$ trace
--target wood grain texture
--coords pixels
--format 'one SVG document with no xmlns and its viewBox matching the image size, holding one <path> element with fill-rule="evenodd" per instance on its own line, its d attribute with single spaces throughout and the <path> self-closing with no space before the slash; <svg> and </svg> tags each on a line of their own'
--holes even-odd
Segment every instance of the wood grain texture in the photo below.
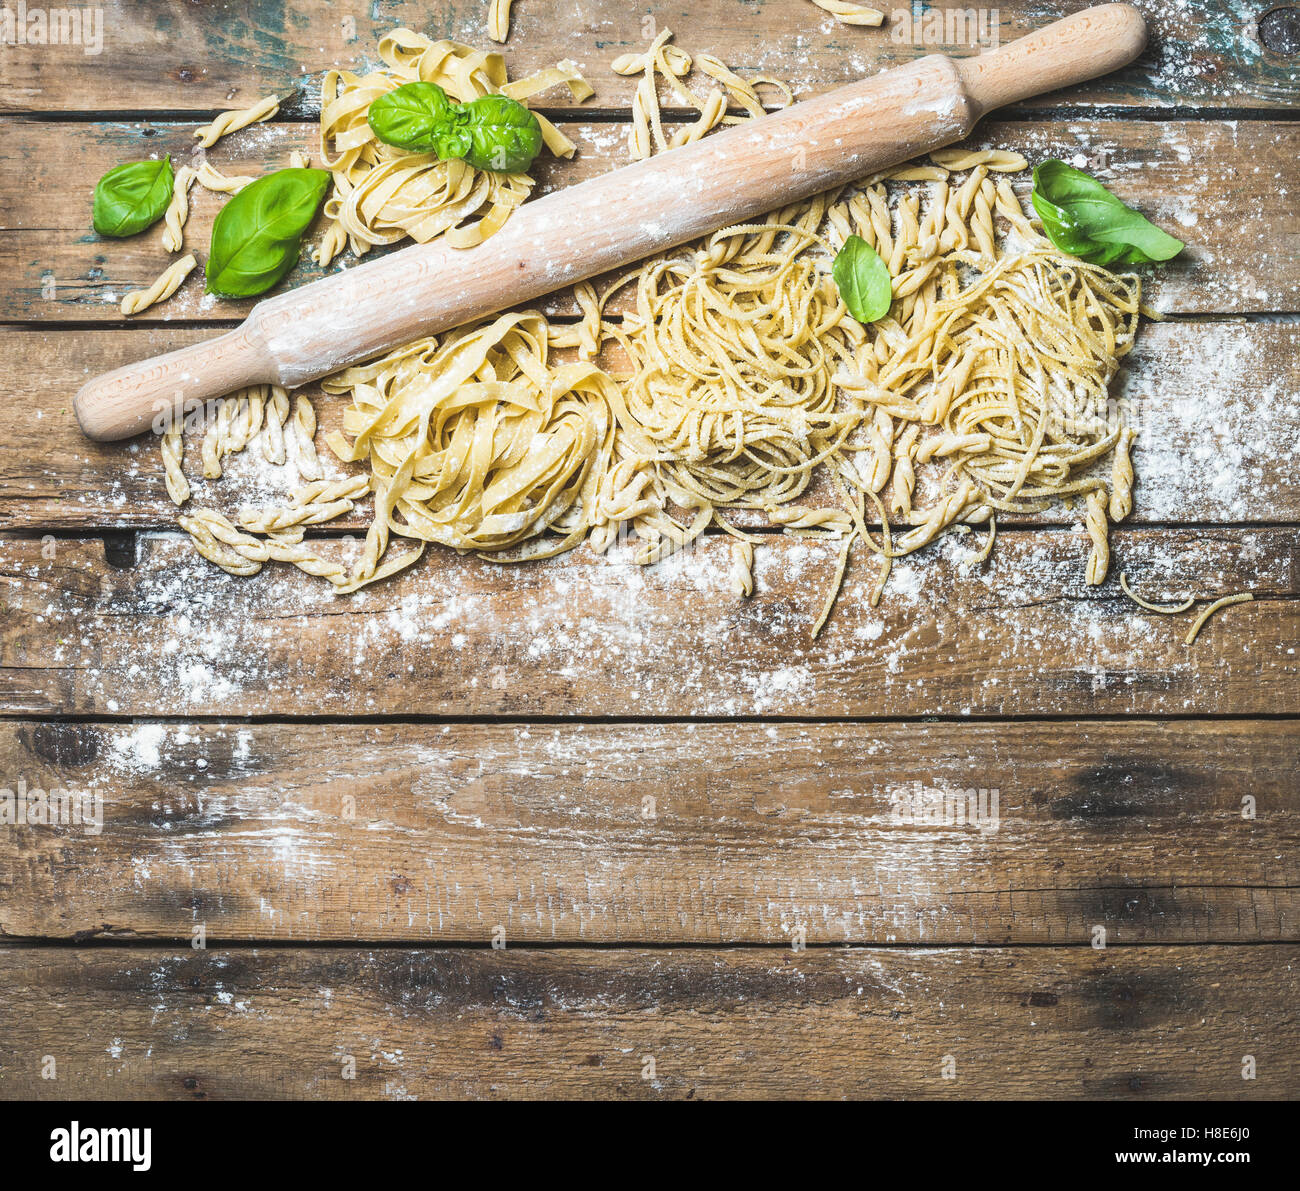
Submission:
<svg viewBox="0 0 1300 1191">
<path fill-rule="evenodd" d="M 0 111 L 208 111 L 243 105 L 296 84 L 302 93 L 293 110 L 308 115 L 317 107 L 317 76 L 327 68 L 373 65 L 378 37 L 403 23 L 427 34 L 489 47 L 484 0 L 448 0 L 435 6 L 402 0 L 350 11 L 318 0 L 288 6 L 264 1 L 235 7 L 212 4 L 177 5 L 166 0 L 114 0 L 104 5 L 103 53 L 88 55 L 84 44 L 6 46 L 6 73 L 0 88 Z M 1008 0 L 995 9 L 996 26 L 970 26 L 957 15 L 969 9 L 962 4 L 935 5 L 944 27 L 904 21 L 908 4 L 881 5 L 891 18 L 884 29 L 847 28 L 803 0 L 663 0 L 629 5 L 621 0 L 586 0 L 580 5 L 516 5 L 505 53 L 516 78 L 567 57 L 575 60 L 598 91 L 593 103 L 609 109 L 629 107 L 635 83 L 608 69 L 615 56 L 641 48 L 657 29 L 668 27 L 687 50 L 713 52 L 744 76 L 762 71 L 785 79 L 806 96 L 936 51 L 961 57 L 1012 39 L 1088 6 L 1088 0 Z M 1148 49 L 1132 67 L 1086 85 L 1056 93 L 1034 104 L 1044 110 L 1061 103 L 1170 108 L 1186 104 L 1243 111 L 1284 109 L 1294 104 L 1300 86 L 1295 58 L 1263 51 L 1241 8 L 1225 0 L 1199 0 L 1192 4 L 1142 3 L 1152 32 Z M 568 98 L 557 90 L 547 102 L 564 106 Z"/>
<path fill-rule="evenodd" d="M 1280 324 L 1147 324 L 1112 393 L 1140 432 L 1134 459 L 1138 475 L 1133 523 L 1300 521 L 1300 485 L 1287 444 L 1300 438 L 1300 327 Z M 9 448 L 0 455 L 0 526 L 12 529 L 135 527 L 174 527 L 177 510 L 166 495 L 157 441 L 148 435 L 124 444 L 96 444 L 84 438 L 72 414 L 71 396 L 90 375 L 201 340 L 210 330 L 143 328 L 65 332 L 0 329 L 0 438 Z M 186 469 L 194 489 L 193 503 L 235 511 L 243 503 L 281 504 L 296 480 L 264 463 L 257 447 L 228 461 L 227 478 L 211 483 L 200 479 L 200 431 L 187 437 Z M 303 391 L 318 397 L 318 448 L 330 473 L 345 473 L 324 445 L 325 433 L 340 426 L 345 403 L 310 386 Z M 1062 507 L 1033 515 L 1034 522 L 1074 523 L 1078 514 Z M 369 523 L 368 504 L 335 527 L 359 530 Z M 807 502 L 839 503 L 827 484 L 819 484 Z M 763 524 L 765 517 L 737 514 L 738 523 Z"/>
<path fill-rule="evenodd" d="M 1104 120 L 1060 123 L 987 122 L 969 142 L 972 146 L 1016 148 L 1034 162 L 1057 156 L 1075 162 L 1099 176 L 1117 195 L 1187 242 L 1185 253 L 1166 267 L 1142 270 L 1145 300 L 1164 313 L 1190 314 L 1300 310 L 1300 284 L 1292 263 L 1300 254 L 1300 214 L 1291 196 L 1299 186 L 1300 124 L 1259 121 L 1232 123 Z M 166 152 L 177 165 L 193 154 L 192 124 L 0 121 L 0 315 L 5 321 L 47 323 L 59 320 L 122 322 L 117 303 L 128 289 L 146 287 L 172 259 L 161 246 L 161 226 L 123 241 L 97 237 L 89 227 L 90 196 L 96 180 L 113 165 Z M 238 133 L 211 150 L 211 160 L 228 174 L 256 175 L 286 166 L 290 150 L 317 153 L 315 125 L 277 123 Z M 581 149 L 572 162 L 539 157 L 537 196 L 605 173 L 626 163 L 625 124 L 572 123 L 564 128 Z M 243 318 L 254 303 L 204 296 L 202 276 L 197 271 L 173 298 L 132 319 L 133 324 Z M 205 259 L 213 220 L 225 198 L 194 185 L 185 245 Z M 288 285 L 297 286 L 325 275 L 305 252 Z M 542 303 L 551 313 L 572 315 L 577 309 L 563 290 Z M 1028 177 L 1015 184 L 1027 201 Z M 319 222 L 308 243 L 320 236 Z"/>
<path fill-rule="evenodd" d="M 873 950 L 857 949 L 676 951 L 342 950 L 211 951 L 0 949 L 0 1004 L 23 1007 L 0 1035 L 0 1093 L 6 1097 L 406 1099 L 452 1097 L 699 1099 L 726 1098 L 1288 1099 L 1300 1092 L 1300 948 L 1283 945 L 1250 947 Z M 57 1080 L 39 1077 L 45 1055 L 56 1058 Z M 1256 1079 L 1242 1079 L 1244 1055 L 1255 1056 Z M 942 1078 L 944 1058 L 951 1057 L 956 1079 Z M 341 1077 L 351 1056 L 356 1078 Z"/>
<path fill-rule="evenodd" d="M 1300 704 L 1300 529 L 1122 530 L 1113 535 L 1113 571 L 1127 570 L 1141 593 L 1159 599 L 1186 588 L 1206 596 L 1250 590 L 1257 600 L 1219 613 L 1191 649 L 1182 643 L 1190 617 L 1158 617 L 1131 604 L 1115 584 L 1086 587 L 1087 536 L 1080 530 L 1006 531 L 986 566 L 967 574 L 961 565 L 974 546 L 951 537 L 929 554 L 900 561 L 880 608 L 868 607 L 876 564 L 856 560 L 829 626 L 815 642 L 809 635 L 834 571 L 832 545 L 779 536 L 756 550 L 756 593 L 749 601 L 730 594 L 730 542 L 715 536 L 649 570 L 592 554 L 585 546 L 557 559 L 512 568 L 446 553 L 351 598 L 335 597 L 324 583 L 284 567 L 244 580 L 219 572 L 176 536 L 146 537 L 136 566 L 113 566 L 99 541 L 13 540 L 0 543 L 0 708 L 11 714 L 224 715 L 719 716 L 875 717 L 1034 715 L 1297 714 Z"/>
<path fill-rule="evenodd" d="M 39 824 L 0 830 L 0 870 L 9 874 L 0 908 L 0 937 L 187 940 L 199 924 L 211 940 L 486 942 L 500 929 L 511 943 L 786 943 L 802 929 L 807 943 L 1089 943 L 1100 926 L 1111 943 L 1300 941 L 1300 727 L 1289 721 L 1097 722 L 1093 723 L 707 724 L 100 724 L 0 723 L 0 767 L 9 788 L 91 790 L 103 797 L 102 831 Z M 966 815 L 966 802 L 983 790 L 983 819 Z"/>
</svg>

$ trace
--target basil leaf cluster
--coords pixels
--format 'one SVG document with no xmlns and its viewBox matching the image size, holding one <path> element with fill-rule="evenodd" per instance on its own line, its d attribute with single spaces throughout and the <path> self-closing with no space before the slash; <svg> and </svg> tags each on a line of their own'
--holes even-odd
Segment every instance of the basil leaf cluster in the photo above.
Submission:
<svg viewBox="0 0 1300 1191">
<path fill-rule="evenodd" d="M 850 235 L 835 258 L 832 269 L 832 277 L 838 288 L 841 298 L 852 317 L 863 324 L 871 323 L 887 315 L 892 303 L 892 280 L 886 264 L 870 244 L 858 235 Z"/>
<path fill-rule="evenodd" d="M 367 114 L 368 123 L 378 140 L 414 152 L 438 152 L 439 139 L 453 122 L 452 111 L 453 105 L 442 88 L 430 82 L 412 82 L 399 87 L 372 101 Z"/>
<path fill-rule="evenodd" d="M 1049 159 L 1034 168 L 1031 201 L 1051 242 L 1062 251 L 1098 265 L 1159 263 L 1171 259 L 1184 248 L 1183 242 L 1161 230 L 1112 194 L 1097 180 L 1057 159 Z"/>
<path fill-rule="evenodd" d="M 99 180 L 93 195 L 92 218 L 94 230 L 102 236 L 125 237 L 142 232 L 163 216 L 171 200 L 174 186 L 174 175 L 169 156 L 161 159 L 125 163 L 110 170 Z"/>
<path fill-rule="evenodd" d="M 368 123 L 378 140 L 411 152 L 436 153 L 441 160 L 462 159 L 473 168 L 489 172 L 516 173 L 526 170 L 541 150 L 543 139 L 540 123 L 530 109 L 505 95 L 489 94 L 465 104 L 453 103 L 438 85 L 426 82 L 412 82 L 399 87 L 372 102 L 367 114 Z"/>
<path fill-rule="evenodd" d="M 319 208 L 332 178 L 327 170 L 289 168 L 260 177 L 240 191 L 221 209 L 214 223 L 207 269 L 207 292 L 230 297 L 247 297 L 262 293 L 278 282 L 298 261 L 303 236 Z"/>
</svg>

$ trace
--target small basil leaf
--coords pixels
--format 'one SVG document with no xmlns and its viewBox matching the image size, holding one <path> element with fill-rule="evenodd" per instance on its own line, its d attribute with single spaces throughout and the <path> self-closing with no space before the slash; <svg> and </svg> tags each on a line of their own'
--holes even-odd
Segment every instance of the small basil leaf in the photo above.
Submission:
<svg viewBox="0 0 1300 1191">
<path fill-rule="evenodd" d="M 94 192 L 92 215 L 93 229 L 102 236 L 125 237 L 143 231 L 163 216 L 172 197 L 174 176 L 169 156 L 161 159 L 126 163 L 109 170 L 99 181 Z"/>
<path fill-rule="evenodd" d="M 832 277 L 851 316 L 862 324 L 874 322 L 888 314 L 892 303 L 892 281 L 886 264 L 871 246 L 858 235 L 850 235 L 835 258 L 832 270 Z"/>
<path fill-rule="evenodd" d="M 1034 168 L 1031 201 L 1051 242 L 1062 251 L 1099 265 L 1156 263 L 1171 259 L 1184 248 L 1183 242 L 1159 229 L 1112 194 L 1097 180 L 1059 160 L 1051 159 Z"/>
<path fill-rule="evenodd" d="M 440 86 L 429 82 L 413 82 L 402 85 L 373 101 L 367 112 L 368 123 L 377 138 L 385 143 L 414 152 L 432 152 L 436 150 L 437 138 L 453 120 L 454 106 Z"/>
<path fill-rule="evenodd" d="M 213 228 L 207 271 L 207 292 L 228 296 L 243 297 L 260 294 L 280 280 L 298 260 L 302 236 L 314 218 L 332 178 L 326 170 L 289 168 L 265 175 L 238 192 L 219 212 Z"/>
<path fill-rule="evenodd" d="M 473 137 L 469 128 L 470 115 L 468 107 L 457 104 L 452 106 L 448 120 L 433 138 L 435 151 L 442 160 L 453 159 L 463 159 L 473 148 Z"/>
<path fill-rule="evenodd" d="M 475 169 L 494 172 L 517 173 L 525 171 L 540 151 L 543 141 L 541 127 L 535 115 L 520 103 L 504 95 L 490 94 L 479 98 L 464 106 L 467 117 L 466 127 L 470 137 L 470 146 L 463 154 L 464 160 Z"/>
</svg>

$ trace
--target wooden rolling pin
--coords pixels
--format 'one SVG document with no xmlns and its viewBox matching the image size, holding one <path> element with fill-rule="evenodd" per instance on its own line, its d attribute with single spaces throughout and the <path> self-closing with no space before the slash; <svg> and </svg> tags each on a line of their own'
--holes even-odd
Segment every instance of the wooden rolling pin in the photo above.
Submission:
<svg viewBox="0 0 1300 1191">
<path fill-rule="evenodd" d="M 1109 4 L 1081 11 L 991 52 L 957 60 L 935 54 L 526 204 L 489 241 L 464 251 L 440 241 L 414 246 L 263 301 L 239 327 L 212 340 L 106 374 L 87 383 L 75 397 L 75 412 L 86 435 L 99 440 L 120 439 L 165 422 L 167 414 L 254 384 L 273 383 L 292 388 L 416 338 L 456 327 L 845 183 L 964 138 L 987 111 L 1121 68 L 1142 52 L 1146 34 L 1143 16 L 1128 4 Z"/>
</svg>

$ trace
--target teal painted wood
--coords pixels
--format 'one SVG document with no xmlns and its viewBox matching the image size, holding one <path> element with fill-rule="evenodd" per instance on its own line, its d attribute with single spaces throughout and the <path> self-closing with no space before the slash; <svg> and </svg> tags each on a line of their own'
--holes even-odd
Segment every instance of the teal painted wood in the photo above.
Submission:
<svg viewBox="0 0 1300 1191">
<path fill-rule="evenodd" d="M 315 85 L 321 71 L 336 66 L 354 68 L 373 60 L 378 36 L 403 23 L 427 34 L 491 48 L 486 32 L 486 0 L 427 3 L 387 0 L 358 15 L 319 1 L 292 5 L 266 0 L 235 6 L 151 0 L 118 0 L 104 5 L 99 43 L 85 30 L 57 45 L 13 44 L 4 48 L 0 111 L 207 111 L 294 86 L 303 92 L 292 110 L 303 115 L 316 111 Z M 883 29 L 844 26 L 806 0 L 588 0 L 574 5 L 517 3 L 506 53 L 516 76 L 569 57 L 579 63 L 597 89 L 596 106 L 626 110 L 635 84 L 608 69 L 613 57 L 642 46 L 656 28 L 670 27 L 685 48 L 715 52 L 743 75 L 761 71 L 785 78 L 802 94 L 826 89 L 930 52 L 968 54 L 1018 36 L 1087 5 L 1084 0 L 1004 0 L 995 7 L 882 3 L 890 19 Z M 1268 0 L 1139 0 L 1152 29 L 1152 44 L 1135 66 L 1091 84 L 1037 100 L 1032 106 L 1047 113 L 1063 104 L 1172 109 L 1191 107 L 1243 111 L 1288 109 L 1300 99 L 1300 55 L 1267 50 L 1255 22 L 1277 6 Z M 556 107 L 572 106 L 559 90 L 546 100 Z"/>
</svg>

